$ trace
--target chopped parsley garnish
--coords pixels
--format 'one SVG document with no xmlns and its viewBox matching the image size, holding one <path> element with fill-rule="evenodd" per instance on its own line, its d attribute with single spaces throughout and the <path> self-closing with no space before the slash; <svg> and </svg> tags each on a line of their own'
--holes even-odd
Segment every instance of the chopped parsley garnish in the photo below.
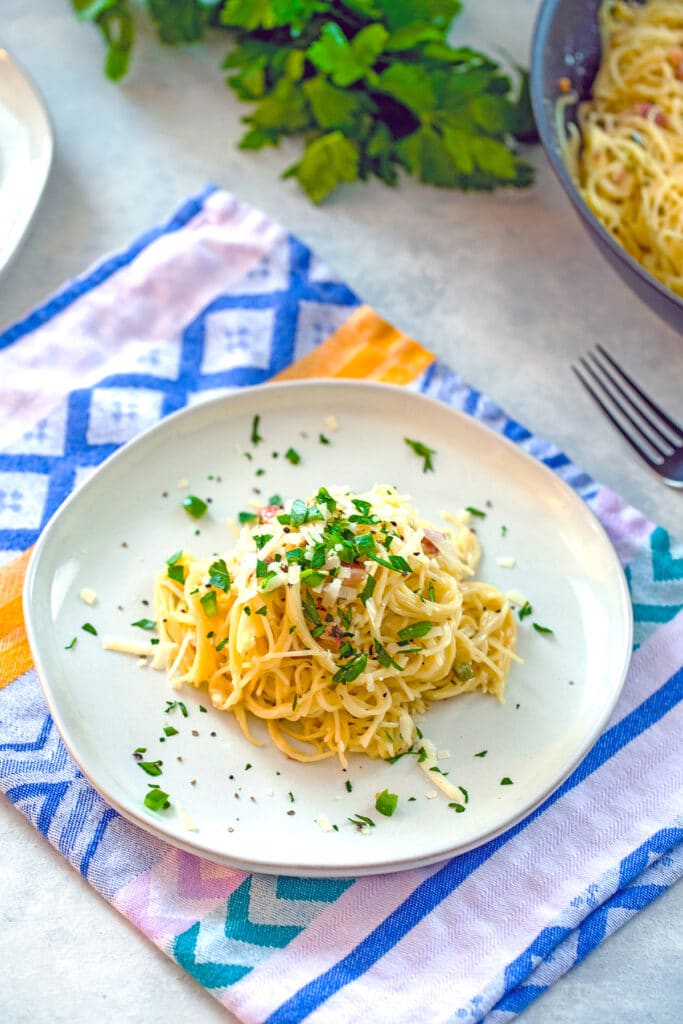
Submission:
<svg viewBox="0 0 683 1024">
<path fill-rule="evenodd" d="M 144 798 L 144 806 L 153 811 L 157 812 L 165 809 L 170 806 L 169 794 L 165 792 L 156 786 L 152 786 Z"/>
<path fill-rule="evenodd" d="M 508 530 L 507 526 L 502 524 L 501 529 L 501 537 L 506 537 Z"/>
<path fill-rule="evenodd" d="M 345 780 L 345 787 L 348 792 L 351 793 L 353 789 L 353 785 L 349 779 Z"/>
<path fill-rule="evenodd" d="M 74 636 L 68 645 L 65 646 L 64 650 L 69 650 L 74 648 L 77 642 L 77 638 L 78 637 Z"/>
<path fill-rule="evenodd" d="M 349 609 L 338 605 L 337 612 L 338 616 L 342 624 L 347 631 L 350 627 L 352 622 L 352 611 Z"/>
<path fill-rule="evenodd" d="M 505 777 L 501 779 L 500 785 L 511 785 L 513 784 L 512 780 L 508 777 Z"/>
<path fill-rule="evenodd" d="M 216 593 L 214 590 L 210 590 L 199 599 L 206 615 L 210 617 L 217 615 L 218 609 Z"/>
<path fill-rule="evenodd" d="M 518 611 L 518 616 L 521 621 L 533 613 L 533 609 L 529 601 L 527 599 Z"/>
<path fill-rule="evenodd" d="M 185 583 L 185 568 L 182 564 L 174 563 L 168 565 L 167 573 L 167 577 L 181 584 Z"/>
<path fill-rule="evenodd" d="M 330 445 L 330 441 L 324 434 L 320 433 L 319 436 L 319 443 L 323 445 Z"/>
<path fill-rule="evenodd" d="M 352 499 L 351 502 L 361 515 L 369 515 L 372 507 L 370 502 L 362 499 Z"/>
<path fill-rule="evenodd" d="M 268 564 L 265 560 L 257 559 L 255 572 L 257 578 L 262 579 L 267 575 L 269 571 Z"/>
<path fill-rule="evenodd" d="M 339 668 L 337 672 L 332 677 L 332 682 L 337 683 L 346 683 L 354 681 L 366 668 L 368 657 L 368 653 L 357 653 L 347 664 Z"/>
<path fill-rule="evenodd" d="M 355 541 L 355 547 L 359 556 L 369 556 L 370 554 L 375 552 L 376 548 L 374 537 L 372 533 L 365 533 L 358 536 Z"/>
<path fill-rule="evenodd" d="M 393 668 L 398 671 L 403 671 L 400 665 L 391 657 L 383 646 L 379 641 L 375 640 L 374 644 L 377 660 L 380 665 L 385 668 Z"/>
<path fill-rule="evenodd" d="M 449 802 L 448 807 L 453 809 L 457 813 L 463 813 L 466 809 L 464 805 L 460 803 L 456 802 Z"/>
<path fill-rule="evenodd" d="M 371 827 L 375 827 L 375 822 L 368 817 L 360 814 L 358 814 L 354 817 L 349 817 L 348 820 L 358 828 L 360 829 L 364 826 Z"/>
<path fill-rule="evenodd" d="M 464 510 L 471 514 L 470 515 L 481 518 L 486 518 L 486 512 L 477 508 L 473 506 L 466 506 Z"/>
<path fill-rule="evenodd" d="M 398 631 L 399 640 L 404 641 L 424 637 L 432 630 L 433 624 L 427 621 L 418 621 Z"/>
<path fill-rule="evenodd" d="M 553 629 L 543 626 L 536 622 L 533 622 L 532 625 L 535 631 L 542 634 L 553 634 Z"/>
<path fill-rule="evenodd" d="M 376 586 L 376 580 L 372 575 L 368 575 L 362 591 L 360 592 L 359 597 L 364 606 L 372 596 Z"/>
<path fill-rule="evenodd" d="M 186 706 L 184 702 L 178 701 L 167 701 L 166 704 L 165 713 L 169 713 L 177 707 L 179 708 L 184 718 L 188 718 L 188 711 Z"/>
<path fill-rule="evenodd" d="M 277 575 L 277 571 L 269 571 L 263 578 L 261 582 L 261 589 L 265 590 L 268 585 Z"/>
<path fill-rule="evenodd" d="M 301 461 L 301 456 L 294 448 L 290 447 L 285 453 L 285 458 L 293 465 L 298 465 Z"/>
<path fill-rule="evenodd" d="M 263 440 L 262 436 L 259 433 L 260 415 L 254 415 L 252 423 L 250 438 L 251 443 L 255 446 Z"/>
<path fill-rule="evenodd" d="M 265 604 L 255 611 L 256 616 L 257 615 L 265 616 L 267 613 L 267 608 Z"/>
<path fill-rule="evenodd" d="M 138 766 L 149 775 L 153 777 L 158 776 L 162 774 L 161 765 L 164 763 L 160 760 L 155 761 L 141 761 L 137 762 Z"/>
<path fill-rule="evenodd" d="M 268 502 L 269 506 L 277 506 L 282 507 L 283 503 L 282 497 L 278 494 L 274 494 L 269 497 Z"/>
<path fill-rule="evenodd" d="M 307 590 L 302 598 L 303 612 L 305 618 L 316 626 L 320 625 L 321 623 L 317 607 L 313 598 Z"/>
<path fill-rule="evenodd" d="M 180 549 L 169 557 L 166 561 L 167 566 L 174 566 L 182 556 L 184 550 Z"/>
<path fill-rule="evenodd" d="M 292 525 L 300 525 L 306 522 L 309 514 L 309 510 L 306 502 L 301 499 L 296 499 L 292 504 L 290 514 L 290 518 Z"/>
<path fill-rule="evenodd" d="M 333 513 L 337 507 L 337 501 L 331 496 L 329 492 L 325 487 L 321 487 L 316 496 L 315 500 L 318 504 L 325 505 L 330 513 Z"/>
<path fill-rule="evenodd" d="M 209 585 L 218 589 L 226 593 L 230 589 L 231 583 L 231 578 L 224 559 L 218 559 L 209 566 Z"/>
<path fill-rule="evenodd" d="M 475 674 L 471 664 L 467 662 L 456 663 L 455 669 L 455 673 L 457 677 L 462 683 L 472 679 Z"/>
<path fill-rule="evenodd" d="M 255 534 L 253 537 L 256 546 L 259 551 L 272 539 L 273 534 Z"/>
<path fill-rule="evenodd" d="M 386 789 L 377 795 L 375 805 L 376 810 L 384 816 L 392 816 L 397 808 L 398 800 L 398 795 L 390 792 Z"/>
<path fill-rule="evenodd" d="M 408 562 L 402 556 L 389 555 L 389 561 L 392 568 L 397 571 L 408 575 L 412 570 Z"/>
<path fill-rule="evenodd" d="M 486 749 L 485 749 L 473 755 L 476 757 L 482 758 L 486 756 L 488 752 Z"/>
<path fill-rule="evenodd" d="M 427 597 L 430 602 L 435 602 L 435 591 L 434 586 L 432 581 L 430 581 L 428 587 L 428 593 Z"/>
<path fill-rule="evenodd" d="M 174 727 L 175 726 L 169 725 L 165 725 L 163 729 L 165 736 L 168 737 L 179 734 L 179 730 Z"/>
<path fill-rule="evenodd" d="M 242 511 L 238 513 L 238 522 L 242 525 L 253 522 L 257 521 L 259 517 L 256 513 L 252 513 L 247 511 Z"/>
<path fill-rule="evenodd" d="M 195 495 L 188 495 L 183 500 L 182 504 L 185 509 L 193 518 L 198 519 L 204 516 L 207 511 L 208 507 L 207 503 L 202 499 Z"/>
<path fill-rule="evenodd" d="M 132 623 L 131 622 L 131 626 L 140 628 L 144 630 L 151 630 L 156 628 L 156 621 L 146 618 L 142 618 Z"/>
<path fill-rule="evenodd" d="M 97 636 L 98 634 L 96 629 L 91 623 L 87 622 L 82 625 L 82 630 L 92 635 Z"/>
<path fill-rule="evenodd" d="M 327 578 L 327 574 L 319 572 L 313 569 L 306 569 L 301 572 L 301 582 L 305 583 L 310 587 L 317 587 Z"/>
<path fill-rule="evenodd" d="M 404 437 L 405 443 L 420 457 L 424 460 L 423 467 L 423 473 L 430 471 L 434 471 L 432 456 L 436 454 L 436 450 L 429 448 L 422 442 Z"/>
</svg>

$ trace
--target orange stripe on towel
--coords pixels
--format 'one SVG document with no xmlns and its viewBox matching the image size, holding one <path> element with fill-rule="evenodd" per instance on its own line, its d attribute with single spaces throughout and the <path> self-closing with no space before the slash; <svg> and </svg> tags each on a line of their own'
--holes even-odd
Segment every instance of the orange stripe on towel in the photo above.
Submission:
<svg viewBox="0 0 683 1024">
<path fill-rule="evenodd" d="M 283 380 L 329 377 L 361 379 L 404 385 L 414 381 L 434 361 L 434 356 L 417 342 L 384 320 L 367 305 L 358 308 L 341 327 L 316 349 L 279 374 L 276 379 Z"/>
<path fill-rule="evenodd" d="M 8 684 L 28 670 L 33 663 L 25 631 L 22 604 L 22 593 L 25 574 L 31 552 L 31 548 L 0 568 L 0 689 Z"/>
</svg>

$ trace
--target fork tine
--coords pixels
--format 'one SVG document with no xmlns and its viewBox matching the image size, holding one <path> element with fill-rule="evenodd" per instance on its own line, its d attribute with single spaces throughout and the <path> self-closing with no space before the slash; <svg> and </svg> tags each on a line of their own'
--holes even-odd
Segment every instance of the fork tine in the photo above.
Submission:
<svg viewBox="0 0 683 1024">
<path fill-rule="evenodd" d="M 605 366 L 591 353 L 592 364 L 583 357 L 581 361 L 594 380 L 613 403 L 615 407 L 639 434 L 647 444 L 663 457 L 670 455 L 674 449 L 674 444 L 657 426 L 655 422 L 639 407 Z M 631 414 L 628 407 L 633 410 L 640 419 L 656 437 L 648 435 L 642 428 L 640 424 Z M 612 390 L 606 385 L 608 381 Z M 622 402 L 618 401 L 621 395 Z M 606 379 L 601 379 L 600 374 Z"/>
<path fill-rule="evenodd" d="M 623 428 L 621 424 L 613 415 L 589 381 L 580 371 L 576 366 L 572 366 L 572 370 L 594 400 L 613 425 L 622 435 L 629 445 L 634 448 L 637 452 L 651 468 L 657 470 L 658 464 L 651 457 L 641 446 L 637 440 Z M 593 373 L 585 360 L 581 359 L 589 372 Z M 644 436 L 641 431 L 636 427 L 643 438 Z"/>
<path fill-rule="evenodd" d="M 683 429 L 663 411 L 617 363 L 601 344 L 597 343 L 596 348 L 616 372 L 633 390 L 645 404 L 676 437 L 678 442 L 683 442 Z"/>
</svg>

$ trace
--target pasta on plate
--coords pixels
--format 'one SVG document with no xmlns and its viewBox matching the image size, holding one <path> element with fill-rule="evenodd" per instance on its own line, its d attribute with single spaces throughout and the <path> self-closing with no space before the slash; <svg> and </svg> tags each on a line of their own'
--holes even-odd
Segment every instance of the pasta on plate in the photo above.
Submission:
<svg viewBox="0 0 683 1024">
<path fill-rule="evenodd" d="M 343 488 L 320 488 L 314 496 L 260 508 L 244 523 L 234 548 L 222 558 L 199 560 L 183 550 L 171 556 L 155 584 L 155 608 L 160 638 L 167 650 L 167 671 L 172 684 L 208 688 L 214 707 L 232 712 L 248 739 L 259 742 L 250 729 L 252 718 L 264 722 L 272 742 L 287 756 L 302 762 L 338 757 L 344 765 L 349 751 L 386 759 L 408 751 L 418 736 L 415 720 L 433 702 L 477 690 L 501 699 L 515 647 L 515 623 L 509 603 L 498 589 L 473 578 L 481 554 L 477 537 L 458 517 L 449 517 L 449 527 L 440 530 L 422 518 L 406 499 L 389 486 L 379 485 L 359 496 Z"/>
</svg>

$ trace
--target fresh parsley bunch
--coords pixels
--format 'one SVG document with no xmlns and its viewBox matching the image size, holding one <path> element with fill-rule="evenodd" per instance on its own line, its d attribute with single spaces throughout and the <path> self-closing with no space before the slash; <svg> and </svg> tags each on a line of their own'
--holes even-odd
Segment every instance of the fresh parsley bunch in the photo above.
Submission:
<svg viewBox="0 0 683 1024">
<path fill-rule="evenodd" d="M 526 73 L 520 70 L 519 94 L 514 98 L 512 81 L 495 60 L 466 46 L 453 46 L 448 39 L 452 22 L 461 9 L 460 0 L 144 0 L 162 43 L 175 44 L 199 40 L 209 26 L 229 29 L 234 43 L 223 63 L 229 85 L 240 99 L 255 105 L 244 121 L 249 126 L 239 145 L 252 150 L 277 144 L 282 136 L 300 134 L 306 140 L 302 158 L 283 175 L 296 178 L 314 202 L 322 201 L 341 183 L 375 176 L 393 186 L 401 169 L 434 186 L 489 190 L 499 186 L 527 187 L 532 181 L 533 167 L 517 153 L 516 139 L 529 140 L 534 135 Z M 79 18 L 97 23 L 107 44 L 106 74 L 115 81 L 126 73 L 135 33 L 130 0 L 71 0 Z"/>
</svg>

